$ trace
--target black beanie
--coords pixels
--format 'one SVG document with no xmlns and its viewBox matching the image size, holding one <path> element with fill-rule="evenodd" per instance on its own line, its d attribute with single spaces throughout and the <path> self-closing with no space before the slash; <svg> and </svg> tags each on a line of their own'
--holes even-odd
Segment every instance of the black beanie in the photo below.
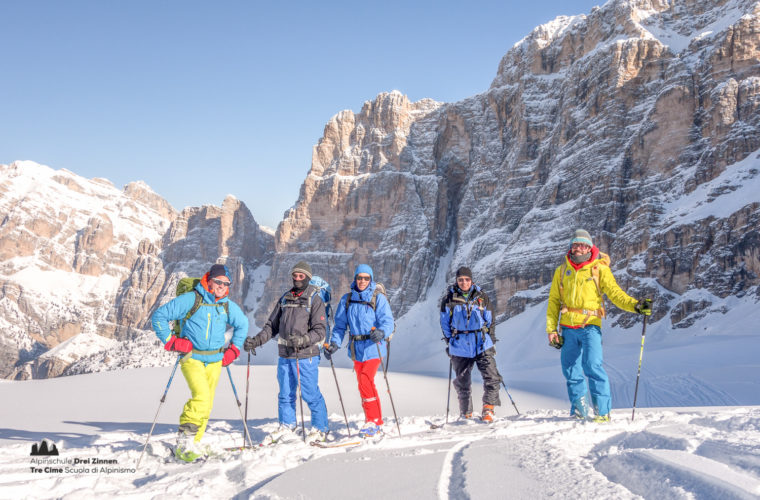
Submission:
<svg viewBox="0 0 760 500">
<path fill-rule="evenodd" d="M 456 275 L 457 278 L 462 277 L 468 277 L 472 280 L 472 273 L 470 269 L 468 267 L 462 266 L 457 270 Z"/>
<path fill-rule="evenodd" d="M 231 276 L 229 270 L 225 265 L 221 264 L 215 264 L 210 267 L 209 274 L 209 279 L 215 278 L 219 276 L 225 276 L 231 280 Z"/>
</svg>

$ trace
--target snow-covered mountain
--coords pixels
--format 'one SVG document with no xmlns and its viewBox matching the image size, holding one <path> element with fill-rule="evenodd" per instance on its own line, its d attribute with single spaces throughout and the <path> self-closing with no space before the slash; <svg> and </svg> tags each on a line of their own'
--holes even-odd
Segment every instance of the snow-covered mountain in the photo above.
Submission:
<svg viewBox="0 0 760 500">
<path fill-rule="evenodd" d="M 635 294 L 656 298 L 656 319 L 667 316 L 673 325 L 688 327 L 712 308 L 700 290 L 721 298 L 747 294 L 757 297 L 760 272 L 758 253 L 760 195 L 756 187 L 760 147 L 760 5 L 748 0 L 671 2 L 659 0 L 613 0 L 585 15 L 558 18 L 535 29 L 504 56 L 489 90 L 457 103 L 411 102 L 398 91 L 379 95 L 357 114 L 345 110 L 331 119 L 314 151 L 312 165 L 297 202 L 278 228 L 270 285 L 280 285 L 294 259 L 307 255 L 318 272 L 344 290 L 356 263 L 368 262 L 390 291 L 395 312 L 403 315 L 427 292 L 440 265 L 447 267 L 447 277 L 463 263 L 473 268 L 477 282 L 485 286 L 502 320 L 519 313 L 532 301 L 543 301 L 547 293 L 524 293 L 547 285 L 575 227 L 588 228 L 598 246 L 611 255 L 619 282 Z M 453 248 L 453 259 L 442 259 Z M 620 318 L 629 327 L 633 320 Z"/>
<path fill-rule="evenodd" d="M 393 363 L 398 370 L 427 370 L 439 363 L 440 345 L 419 346 L 415 335 L 437 340 L 436 301 L 456 267 L 467 264 L 495 303 L 501 339 L 544 342 L 541 313 L 551 276 L 575 227 L 588 228 L 600 248 L 611 255 L 617 281 L 633 295 L 654 297 L 653 335 L 748 335 L 752 327 L 735 321 L 736 313 L 753 309 L 760 297 L 760 3 L 744 0 L 672 2 L 661 0 L 613 0 L 583 16 L 561 17 L 535 29 L 504 55 L 489 90 L 457 103 L 411 102 L 399 92 L 382 93 L 356 113 L 344 110 L 328 121 L 296 203 L 272 235 L 258 227 L 246 206 L 229 196 L 220 207 L 188 208 L 179 213 L 142 183 L 133 183 L 121 191 L 102 179 L 91 180 L 24 161 L 0 167 L 0 309 L 2 377 L 41 377 L 167 362 L 145 328 L 155 306 L 170 298 L 179 276 L 198 273 L 217 260 L 228 262 L 239 276 L 231 293 L 261 325 L 287 283 L 291 265 L 302 258 L 331 283 L 337 299 L 346 290 L 356 263 L 367 262 L 386 286 L 398 321 Z M 609 307 L 608 331 L 637 331 L 639 318 Z M 502 349 L 502 366 L 526 360 Z M 721 391 L 720 401 L 741 399 Z M 265 350 L 259 361 L 275 358 Z M 742 330 L 726 331 L 726 322 Z"/>
<path fill-rule="evenodd" d="M 1 375 L 8 378 L 39 378 L 125 366 L 163 364 L 165 355 L 153 348 L 154 339 L 149 330 L 149 316 L 156 306 L 174 296 L 174 289 L 180 277 L 201 273 L 216 261 L 226 262 L 239 277 L 230 293 L 251 311 L 261 287 L 255 288 L 255 276 L 268 269 L 273 247 L 273 237 L 261 231 L 246 206 L 231 196 L 219 207 L 188 208 L 179 213 L 141 181 L 129 184 L 121 191 L 104 179 L 86 179 L 64 170 L 56 170 L 27 161 L 0 166 L 0 325 L 4 333 L 0 337 Z"/>
</svg>

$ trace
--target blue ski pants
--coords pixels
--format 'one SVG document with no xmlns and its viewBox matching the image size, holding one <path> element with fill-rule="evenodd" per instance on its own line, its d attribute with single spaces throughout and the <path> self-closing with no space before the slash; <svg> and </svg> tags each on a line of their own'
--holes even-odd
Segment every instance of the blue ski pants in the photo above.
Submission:
<svg viewBox="0 0 760 500">
<path fill-rule="evenodd" d="M 310 358 L 297 360 L 300 373 L 301 394 L 302 398 L 307 404 L 311 413 L 311 426 L 323 432 L 328 432 L 328 421 L 325 401 L 318 387 L 318 367 L 320 359 L 318 355 Z M 296 426 L 296 400 L 299 374 L 296 367 L 296 360 L 279 357 L 277 371 L 277 377 L 279 384 L 278 407 L 278 419 L 281 424 L 292 427 Z"/>
<path fill-rule="evenodd" d="M 563 373 L 566 379 L 568 395 L 571 403 L 571 413 L 574 404 L 587 393 L 586 386 L 586 378 L 588 378 L 588 388 L 591 395 L 592 403 L 597 415 L 608 415 L 611 408 L 611 391 L 608 377 L 603 367 L 602 336 L 601 329 L 595 325 L 587 325 L 586 327 L 577 329 L 565 328 L 561 331 L 565 340 L 561 350 L 561 361 Z"/>
</svg>

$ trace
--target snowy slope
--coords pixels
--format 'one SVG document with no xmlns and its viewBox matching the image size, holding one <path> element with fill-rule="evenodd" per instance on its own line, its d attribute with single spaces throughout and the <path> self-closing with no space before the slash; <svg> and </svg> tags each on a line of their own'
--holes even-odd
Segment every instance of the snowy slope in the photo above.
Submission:
<svg viewBox="0 0 760 500">
<path fill-rule="evenodd" d="M 452 424 L 440 430 L 429 430 L 429 421 L 442 422 L 445 408 L 446 379 L 390 373 L 390 383 L 401 418 L 401 437 L 397 437 L 387 398 L 383 395 L 387 438 L 350 449 L 319 449 L 298 443 L 225 454 L 191 466 L 166 459 L 176 431 L 176 419 L 187 393 L 183 379 L 175 380 L 159 418 L 157 428 L 139 471 L 133 471 L 169 372 L 167 368 L 148 368 L 50 379 L 0 383 L 2 406 L 0 498 L 103 498 L 117 495 L 128 498 L 180 497 L 353 499 L 362 494 L 368 498 L 633 498 L 758 498 L 760 489 L 760 407 L 726 407 L 662 409 L 638 409 L 632 423 L 630 409 L 615 410 L 610 425 L 583 423 L 568 419 L 563 402 L 512 389 L 512 394 L 522 414 L 517 416 L 508 403 L 499 409 L 500 418 L 490 426 L 474 422 Z M 249 420 L 255 441 L 276 427 L 275 369 L 253 365 Z M 211 423 L 204 441 L 215 450 L 242 443 L 240 417 L 227 380 L 221 380 Z M 59 450 L 58 465 L 64 472 L 31 472 L 30 446 L 44 438 L 52 440 Z M 346 430 L 329 368 L 324 367 L 321 376 L 333 432 L 344 437 Z M 360 425 L 358 397 L 350 371 L 337 370 L 353 433 Z M 244 394 L 245 367 L 233 367 L 238 394 Z M 91 463 L 68 464 L 78 458 Z M 94 465 L 94 458 L 112 463 Z"/>
</svg>

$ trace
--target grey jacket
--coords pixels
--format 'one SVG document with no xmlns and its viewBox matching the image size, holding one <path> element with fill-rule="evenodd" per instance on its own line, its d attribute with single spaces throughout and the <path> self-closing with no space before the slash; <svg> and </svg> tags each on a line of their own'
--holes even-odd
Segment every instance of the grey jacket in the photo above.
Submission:
<svg viewBox="0 0 760 500">
<path fill-rule="evenodd" d="M 316 287 L 309 285 L 300 295 L 296 295 L 293 288 L 283 295 L 276 305 L 263 329 L 257 334 L 255 338 L 261 338 L 261 345 L 277 335 L 278 339 L 278 352 L 280 357 L 292 359 L 296 358 L 296 349 L 290 345 L 290 341 L 294 336 L 308 335 L 310 340 L 309 347 L 299 348 L 297 358 L 303 360 L 320 354 L 319 346 L 325 341 L 326 330 L 325 307 Z"/>
</svg>

